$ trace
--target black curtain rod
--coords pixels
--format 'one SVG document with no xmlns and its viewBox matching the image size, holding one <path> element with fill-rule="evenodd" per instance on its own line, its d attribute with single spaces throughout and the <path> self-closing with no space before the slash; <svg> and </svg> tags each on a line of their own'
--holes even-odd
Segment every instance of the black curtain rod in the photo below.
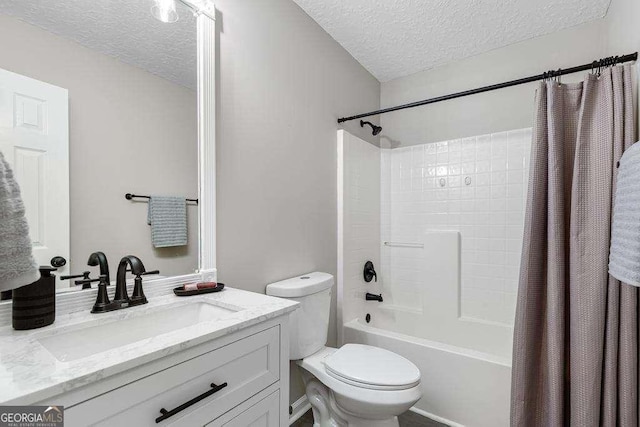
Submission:
<svg viewBox="0 0 640 427">
<path fill-rule="evenodd" d="M 622 56 L 614 56 L 594 61 L 591 63 L 566 69 L 559 69 L 528 77 L 483 87 L 450 94 L 397 106 L 386 108 L 370 112 L 347 117 L 339 118 L 338 123 L 354 120 L 395 111 L 421 106 L 481 93 L 546 79 L 588 70 L 595 70 L 602 67 L 606 67 L 625 62 L 636 61 L 638 57 L 638 52 Z"/>
</svg>

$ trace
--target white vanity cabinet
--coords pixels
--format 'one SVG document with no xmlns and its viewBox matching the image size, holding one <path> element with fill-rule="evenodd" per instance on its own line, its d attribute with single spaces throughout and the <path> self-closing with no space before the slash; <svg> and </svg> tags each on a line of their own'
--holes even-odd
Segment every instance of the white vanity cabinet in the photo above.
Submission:
<svg viewBox="0 0 640 427">
<path fill-rule="evenodd" d="M 279 421 L 278 406 L 280 399 L 279 392 L 275 391 L 266 397 L 256 403 L 252 403 L 246 408 L 238 408 L 234 411 L 231 411 L 213 422 L 207 425 L 207 427 L 267 427 L 277 425 Z"/>
<path fill-rule="evenodd" d="M 61 404 L 65 406 L 65 426 L 164 426 L 260 426 L 271 427 L 288 425 L 289 352 L 288 345 L 288 316 L 282 316 L 185 350 L 62 395 L 47 400 L 48 404 Z"/>
</svg>

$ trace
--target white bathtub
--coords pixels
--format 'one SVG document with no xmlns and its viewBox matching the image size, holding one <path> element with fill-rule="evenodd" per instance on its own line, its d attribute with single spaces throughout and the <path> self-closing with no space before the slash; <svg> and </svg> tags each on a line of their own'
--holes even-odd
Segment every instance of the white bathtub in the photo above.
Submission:
<svg viewBox="0 0 640 427">
<path fill-rule="evenodd" d="M 509 360 L 495 355 L 389 331 L 371 326 L 358 320 L 353 320 L 344 324 L 343 337 L 345 342 L 359 343 L 377 346 L 393 351 L 407 358 L 417 365 L 421 372 L 421 383 L 424 397 L 413 407 L 415 411 L 438 421 L 454 426 L 483 427 L 500 427 L 509 425 L 509 411 L 511 366 Z"/>
</svg>

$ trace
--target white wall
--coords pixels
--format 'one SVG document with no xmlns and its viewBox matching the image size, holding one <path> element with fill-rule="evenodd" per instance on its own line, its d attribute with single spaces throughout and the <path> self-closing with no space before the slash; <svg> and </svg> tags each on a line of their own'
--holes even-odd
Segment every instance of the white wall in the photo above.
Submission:
<svg viewBox="0 0 640 427">
<path fill-rule="evenodd" d="M 359 317 L 363 317 L 367 307 L 378 302 L 365 301 L 365 294 L 369 292 L 377 294 L 382 292 L 382 277 L 368 283 L 363 279 L 363 269 L 366 262 L 371 261 L 378 273 L 382 271 L 380 262 L 381 202 L 380 148 L 344 131 L 339 131 L 338 140 L 338 246 L 338 317 L 339 325 Z M 338 335 L 342 334 L 342 328 L 338 328 Z"/>
<path fill-rule="evenodd" d="M 197 207 L 188 207 L 189 245 L 181 248 L 153 249 L 150 238 L 150 228 L 146 222 L 147 203 L 134 203 L 123 198 L 125 193 L 180 195 L 197 198 L 197 133 L 196 94 L 188 89 L 11 17 L 0 15 L 0 68 L 69 89 L 71 258 L 73 272 L 81 272 L 87 269 L 86 263 L 90 253 L 101 249 L 108 256 L 114 278 L 118 260 L 129 253 L 139 256 L 149 270 L 156 269 L 167 275 L 184 274 L 197 269 Z"/>
<path fill-rule="evenodd" d="M 316 270 L 336 274 L 337 270 L 337 155 L 336 144 L 337 118 L 355 112 L 377 109 L 379 105 L 379 82 L 372 76 L 291 0 L 219 0 L 215 4 L 220 13 L 216 24 L 220 31 L 219 44 L 217 170 L 217 262 L 220 281 L 232 286 L 262 293 L 268 283 Z M 293 368 L 291 400 L 297 399 L 303 392 Z M 359 128 L 359 124 L 352 122 L 345 127 L 357 135 L 371 139 L 371 133 Z M 329 342 L 335 344 L 336 330 L 334 303 L 329 334 Z"/>
<path fill-rule="evenodd" d="M 383 194 L 383 241 L 429 243 L 425 237 L 431 231 L 460 231 L 462 244 L 461 263 L 461 292 L 458 304 L 461 318 L 499 323 L 509 326 L 513 324 L 523 230 L 531 134 L 531 129 L 525 129 L 394 149 L 383 149 L 382 183 L 388 183 L 388 194 Z M 402 252 L 383 247 L 383 259 L 388 260 L 385 270 L 385 286 L 393 289 L 395 304 L 422 309 L 421 298 L 438 301 L 441 283 L 436 283 L 425 268 L 428 262 L 423 259 L 424 250 L 406 250 Z M 401 289 L 414 290 L 403 297 Z"/>
</svg>

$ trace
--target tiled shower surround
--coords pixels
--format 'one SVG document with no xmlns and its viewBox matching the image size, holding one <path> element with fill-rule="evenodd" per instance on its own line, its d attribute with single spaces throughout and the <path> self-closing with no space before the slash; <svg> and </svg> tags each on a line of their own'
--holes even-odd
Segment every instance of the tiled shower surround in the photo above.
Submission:
<svg viewBox="0 0 640 427">
<path fill-rule="evenodd" d="M 530 151 L 531 129 L 523 129 L 468 138 L 393 149 L 381 149 L 381 241 L 410 243 L 424 240 L 423 236 L 430 231 L 457 230 L 461 235 L 461 281 L 460 318 L 513 325 L 523 230 Z M 412 259 L 411 248 L 402 251 L 407 256 L 391 258 L 390 251 L 383 246 L 381 260 L 386 283 L 392 283 L 395 289 L 410 289 L 424 282 L 419 259 Z M 411 308 L 411 298 L 402 298 L 402 292 L 395 292 L 397 299 L 396 304 Z M 418 293 L 424 298 L 429 298 L 428 293 Z M 414 251 L 417 257 L 421 251 Z"/>
</svg>

